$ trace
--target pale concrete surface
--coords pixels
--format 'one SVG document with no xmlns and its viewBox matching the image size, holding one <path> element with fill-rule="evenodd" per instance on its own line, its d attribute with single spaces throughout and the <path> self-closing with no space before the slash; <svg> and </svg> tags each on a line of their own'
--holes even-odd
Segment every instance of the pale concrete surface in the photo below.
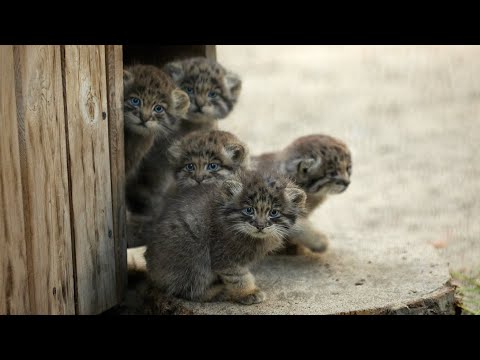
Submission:
<svg viewBox="0 0 480 360">
<path fill-rule="evenodd" d="M 253 269 L 259 287 L 266 292 L 267 299 L 264 303 L 248 306 L 223 302 L 202 304 L 184 301 L 181 303 L 196 314 L 252 314 L 276 315 L 364 313 L 416 313 L 407 307 L 419 307 L 418 302 L 423 299 L 432 300 L 419 313 L 454 313 L 452 289 L 448 287 L 449 275 L 445 262 L 435 253 L 433 248 L 422 243 L 398 237 L 377 237 L 363 236 L 356 233 L 332 238 L 332 249 L 323 255 L 299 256 L 271 256 Z"/>
<path fill-rule="evenodd" d="M 326 133 L 344 139 L 353 151 L 353 170 L 352 183 L 346 192 L 330 200 L 313 214 L 317 227 L 332 237 L 347 231 L 363 237 L 373 234 L 387 242 L 393 236 L 432 247 L 449 263 L 452 270 L 468 273 L 480 273 L 480 96 L 480 46 L 218 46 L 217 54 L 220 61 L 243 77 L 243 92 L 237 107 L 230 117 L 221 122 L 221 128 L 233 132 L 249 144 L 253 154 L 280 149 L 297 137 L 311 133 Z"/>
</svg>

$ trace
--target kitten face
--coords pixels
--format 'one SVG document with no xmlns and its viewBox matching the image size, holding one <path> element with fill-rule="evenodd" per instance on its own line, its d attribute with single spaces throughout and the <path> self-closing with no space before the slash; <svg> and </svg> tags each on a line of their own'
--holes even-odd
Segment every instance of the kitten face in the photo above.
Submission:
<svg viewBox="0 0 480 360">
<path fill-rule="evenodd" d="M 184 92 L 177 88 L 172 80 L 162 70 L 150 65 L 135 65 L 124 70 L 124 119 L 126 129 L 140 135 L 153 135 L 165 137 L 177 128 L 179 123 L 179 119 L 185 115 L 189 106 L 189 98 Z"/>
<path fill-rule="evenodd" d="M 222 187 L 222 199 L 223 203 L 221 213 L 226 226 L 235 233 L 256 238 L 272 237 L 280 240 L 285 238 L 292 227 L 295 223 L 298 216 L 303 214 L 306 198 L 306 193 L 284 177 L 279 175 L 263 175 L 257 172 L 242 172 L 234 179 L 225 181 Z"/>
<path fill-rule="evenodd" d="M 169 63 L 165 65 L 164 69 L 173 79 L 180 88 L 187 93 L 190 99 L 190 106 L 186 119 L 191 121 L 200 122 L 216 120 L 225 118 L 232 110 L 238 99 L 241 89 L 241 80 L 237 75 L 225 69 L 218 63 L 213 60 L 199 57 Z"/>
<path fill-rule="evenodd" d="M 298 139 L 284 150 L 285 162 L 285 172 L 295 179 L 295 182 L 309 194 L 318 196 L 332 194 L 338 194 L 344 192 L 350 184 L 350 179 L 352 172 L 352 163 L 351 154 L 347 146 L 339 140 L 325 135 L 309 135 Z"/>
<path fill-rule="evenodd" d="M 212 183 L 219 184 L 235 175 L 238 170 L 247 167 L 248 151 L 246 145 L 240 141 L 237 137 L 230 133 L 224 131 L 214 130 L 212 131 L 196 131 L 189 134 L 173 144 L 169 149 L 168 153 L 169 161 L 175 172 L 176 183 L 179 188 L 185 188 L 197 186 L 201 184 L 208 184 Z"/>
</svg>

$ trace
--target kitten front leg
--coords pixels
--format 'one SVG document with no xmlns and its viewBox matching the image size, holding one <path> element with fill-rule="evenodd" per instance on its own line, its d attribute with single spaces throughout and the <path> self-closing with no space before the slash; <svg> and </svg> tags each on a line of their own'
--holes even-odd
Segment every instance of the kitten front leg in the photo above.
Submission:
<svg viewBox="0 0 480 360">
<path fill-rule="evenodd" d="M 327 250 L 329 242 L 328 237 L 324 234 L 315 229 L 312 223 L 306 218 L 303 218 L 298 220 L 294 230 L 293 229 L 289 237 L 289 241 L 293 244 L 302 245 L 314 252 L 324 252 Z"/>
<path fill-rule="evenodd" d="M 229 300 L 247 305 L 249 305 L 263 302 L 266 298 L 266 294 L 255 285 L 255 279 L 252 273 L 246 268 L 239 267 L 235 268 L 227 269 L 218 273 L 223 282 L 225 287 L 225 291 L 223 295 L 225 300 Z"/>
<path fill-rule="evenodd" d="M 199 300 L 199 301 L 204 302 L 213 302 L 224 301 L 226 298 L 225 293 L 226 295 L 226 289 L 224 284 L 223 283 L 221 284 L 214 284 L 210 287 L 209 287 L 205 293 Z"/>
</svg>

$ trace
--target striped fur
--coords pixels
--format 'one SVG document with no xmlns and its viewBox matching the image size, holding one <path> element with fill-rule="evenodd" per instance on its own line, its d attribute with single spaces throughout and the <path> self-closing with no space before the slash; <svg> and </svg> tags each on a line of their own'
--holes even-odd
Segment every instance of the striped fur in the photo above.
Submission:
<svg viewBox="0 0 480 360">
<path fill-rule="evenodd" d="M 243 169 L 247 168 L 248 152 L 247 146 L 234 135 L 226 131 L 215 130 L 211 131 L 196 131 L 189 134 L 174 143 L 168 150 L 168 155 L 171 166 L 175 174 L 175 183 L 178 188 L 183 188 L 213 183 L 221 184 L 225 180 L 232 177 L 239 169 Z M 209 165 L 215 164 L 216 169 L 209 168 Z M 191 166 L 195 169 L 189 171 L 187 165 Z"/>
<path fill-rule="evenodd" d="M 174 296 L 199 301 L 232 301 L 248 304 L 260 302 L 265 299 L 265 294 L 259 290 L 249 269 L 250 265 L 272 252 L 282 247 L 284 238 L 304 210 L 306 194 L 284 177 L 277 175 L 269 175 L 248 171 L 239 171 L 235 177 L 224 182 L 221 187 L 207 184 L 185 189 L 171 202 L 161 217 L 149 223 L 149 228 L 144 228 L 143 233 L 149 242 L 145 255 L 148 275 L 153 284 L 168 296 Z M 268 214 L 271 209 L 277 209 L 281 215 L 274 219 L 269 219 Z M 246 207 L 251 207 L 256 210 L 253 216 L 246 215 L 243 211 Z"/>
<path fill-rule="evenodd" d="M 136 65 L 124 69 L 124 112 L 125 146 L 125 168 L 127 179 L 131 179 L 134 175 L 144 157 L 152 147 L 156 139 L 165 138 L 179 129 L 180 123 L 179 119 L 185 115 L 189 106 L 189 98 L 184 92 L 177 88 L 173 81 L 160 69 L 150 65 Z M 154 109 L 158 104 L 165 110 L 160 113 L 155 112 Z M 140 105 L 135 107 L 131 99 L 139 99 Z"/>
<path fill-rule="evenodd" d="M 319 134 L 314 134 L 298 138 L 283 150 L 275 153 L 266 153 L 252 158 L 252 168 L 257 169 L 275 169 L 288 176 L 307 193 L 307 209 L 308 215 L 325 201 L 331 195 L 344 192 L 349 185 L 352 172 L 352 159 L 350 151 L 345 143 L 340 140 L 330 136 Z M 328 239 L 326 235 L 317 231 L 307 219 L 303 219 L 298 222 L 295 230 L 289 238 L 289 243 L 302 245 L 316 252 L 324 252 L 328 246 Z M 294 246 L 287 251 L 294 254 L 300 251 Z"/>
</svg>

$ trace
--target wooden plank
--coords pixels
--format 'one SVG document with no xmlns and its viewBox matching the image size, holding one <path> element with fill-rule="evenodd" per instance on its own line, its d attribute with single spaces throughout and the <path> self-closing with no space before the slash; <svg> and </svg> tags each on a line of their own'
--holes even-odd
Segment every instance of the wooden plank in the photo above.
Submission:
<svg viewBox="0 0 480 360">
<path fill-rule="evenodd" d="M 109 127 L 110 157 L 112 188 L 113 224 L 113 232 L 115 248 L 116 269 L 117 279 L 117 301 L 121 303 L 126 292 L 127 284 L 127 251 L 126 224 L 125 185 L 124 154 L 124 129 L 123 106 L 123 63 L 122 46 L 114 45 L 108 45 L 106 48 L 106 59 L 108 103 L 108 113 L 107 115 Z"/>
<path fill-rule="evenodd" d="M 208 58 L 215 60 L 217 59 L 216 45 L 205 45 L 205 56 Z"/>
<path fill-rule="evenodd" d="M 173 60 L 196 56 L 202 56 L 216 59 L 216 54 L 215 45 L 123 45 L 124 65 L 129 65 L 137 63 L 151 64 L 161 66 L 168 62 Z"/>
<path fill-rule="evenodd" d="M 112 202 L 109 155 L 109 143 L 108 136 L 106 75 L 104 46 L 64 46 L 64 73 L 70 169 L 73 229 L 74 229 L 75 244 L 77 291 L 77 314 L 97 314 L 117 304 L 116 279 L 115 249 L 113 235 Z"/>
<path fill-rule="evenodd" d="M 27 274 L 27 261 L 24 224 L 23 204 L 18 137 L 18 128 L 16 112 L 14 71 L 13 46 L 0 46 L 0 152 L 0 314 L 26 314 L 31 312 L 29 300 L 29 294 Z"/>
<path fill-rule="evenodd" d="M 72 250 L 69 204 L 69 190 L 67 172 L 64 111 L 60 46 L 15 46 L 14 50 L 19 122 L 19 133 L 24 202 L 25 225 L 30 265 L 29 278 L 32 312 L 36 314 L 75 314 Z"/>
</svg>

